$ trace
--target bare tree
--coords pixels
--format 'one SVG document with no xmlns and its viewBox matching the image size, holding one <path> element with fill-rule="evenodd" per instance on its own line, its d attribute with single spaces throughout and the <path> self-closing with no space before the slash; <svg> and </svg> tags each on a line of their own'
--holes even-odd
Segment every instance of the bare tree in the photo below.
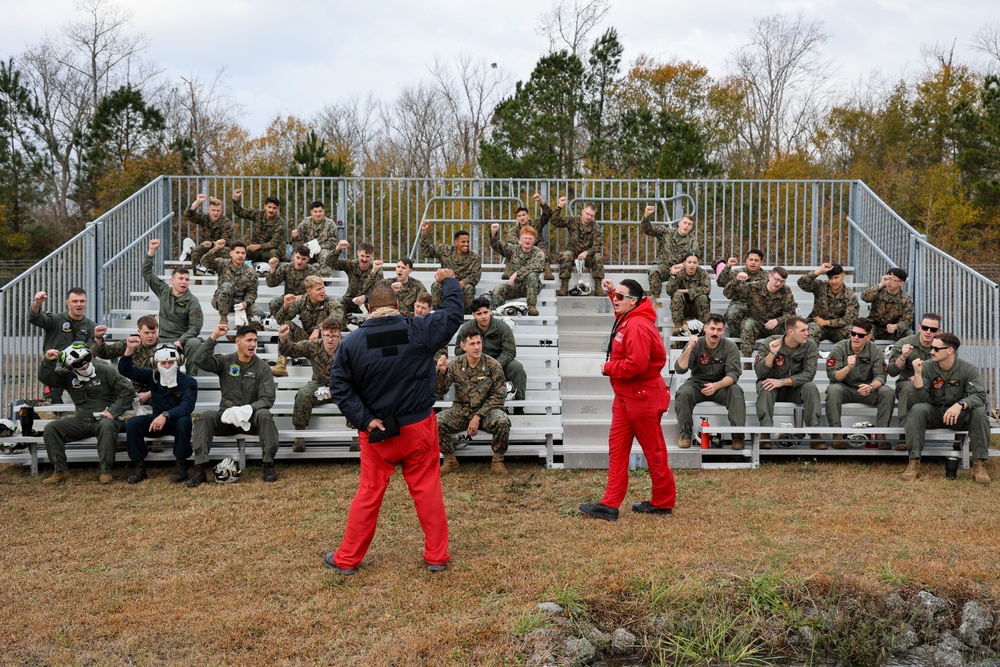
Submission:
<svg viewBox="0 0 1000 667">
<path fill-rule="evenodd" d="M 611 8 L 609 0 L 556 0 L 551 10 L 539 17 L 536 32 L 548 40 L 550 53 L 566 48 L 573 54 L 584 60 L 589 43 L 588 36 L 603 20 Z"/>
<path fill-rule="evenodd" d="M 208 82 L 195 75 L 180 78 L 180 83 L 172 87 L 161 102 L 167 120 L 168 134 L 172 140 L 186 146 L 191 154 L 192 166 L 197 173 L 219 173 L 216 137 L 230 127 L 237 124 L 243 112 L 242 106 L 233 102 L 227 86 L 225 68 L 220 68 Z"/>
<path fill-rule="evenodd" d="M 755 20 L 750 42 L 736 50 L 729 60 L 737 78 L 742 81 L 745 92 L 746 115 L 741 125 L 741 138 L 754 170 L 759 174 L 779 155 L 808 147 L 809 139 L 823 116 L 824 92 L 834 72 L 833 63 L 821 56 L 820 49 L 828 38 L 821 21 L 807 21 L 800 12 L 794 19 L 776 15 Z"/>
<path fill-rule="evenodd" d="M 1000 67 L 1000 21 L 993 21 L 983 26 L 977 31 L 973 37 L 973 48 L 985 54 L 990 57 L 991 61 L 988 65 L 990 72 L 996 72 Z"/>
<path fill-rule="evenodd" d="M 318 114 L 314 121 L 319 136 L 326 141 L 332 149 L 349 152 L 358 173 L 365 173 L 369 166 L 375 161 L 376 145 L 380 139 L 379 116 L 380 103 L 370 92 L 365 98 L 353 97 L 342 103 L 326 105 Z"/>
<path fill-rule="evenodd" d="M 391 164 L 387 165 L 394 176 L 435 176 L 454 161 L 454 155 L 449 153 L 449 114 L 442 95 L 431 85 L 422 83 L 404 89 L 392 105 L 382 107 L 382 121 L 385 128 L 387 147 L 391 147 Z"/>
</svg>

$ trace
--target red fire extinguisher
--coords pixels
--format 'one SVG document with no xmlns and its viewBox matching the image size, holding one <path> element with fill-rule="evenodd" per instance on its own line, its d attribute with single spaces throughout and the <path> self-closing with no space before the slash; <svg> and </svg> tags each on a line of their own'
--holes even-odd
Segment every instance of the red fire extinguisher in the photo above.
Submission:
<svg viewBox="0 0 1000 667">
<path fill-rule="evenodd" d="M 709 428 L 709 423 L 707 419 L 703 417 L 701 424 L 702 429 L 701 432 L 701 449 L 710 449 L 710 437 L 707 431 L 708 426 Z"/>
</svg>

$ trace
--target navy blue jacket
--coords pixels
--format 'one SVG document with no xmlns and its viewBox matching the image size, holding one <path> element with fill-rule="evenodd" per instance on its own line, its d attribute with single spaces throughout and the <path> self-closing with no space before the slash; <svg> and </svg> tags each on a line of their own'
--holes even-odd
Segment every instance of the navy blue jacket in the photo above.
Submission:
<svg viewBox="0 0 1000 667">
<path fill-rule="evenodd" d="M 155 416 L 167 412 L 170 419 L 191 415 L 196 405 L 198 385 L 195 378 L 182 372 L 177 372 L 177 386 L 172 388 L 166 388 L 155 381 L 153 369 L 139 368 L 132 364 L 132 355 L 124 355 L 119 359 L 118 366 L 119 373 L 125 377 L 150 387 L 151 395 L 150 402 Z"/>
<path fill-rule="evenodd" d="M 448 343 L 464 320 L 463 291 L 457 279 L 449 278 L 442 282 L 443 299 L 439 309 L 426 316 L 405 318 L 401 316 L 369 318 L 356 330 L 345 338 L 338 349 L 331 373 L 331 396 L 348 420 L 364 431 L 372 420 L 394 416 L 401 426 L 416 423 L 429 416 L 435 399 L 436 371 L 434 353 Z"/>
</svg>

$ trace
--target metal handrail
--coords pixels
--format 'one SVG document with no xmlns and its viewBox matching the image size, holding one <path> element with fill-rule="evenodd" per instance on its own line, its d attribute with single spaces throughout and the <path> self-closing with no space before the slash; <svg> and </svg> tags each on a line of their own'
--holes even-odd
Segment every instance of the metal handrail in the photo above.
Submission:
<svg viewBox="0 0 1000 667">
<path fill-rule="evenodd" d="M 427 215 L 433 202 L 448 201 L 467 201 L 471 202 L 494 201 L 516 202 L 519 208 L 525 206 L 523 200 L 517 196 L 497 196 L 472 195 L 468 196 L 433 196 L 427 200 L 421 220 L 433 223 L 438 222 L 494 223 L 498 221 L 491 219 L 474 218 L 446 219 L 428 218 Z M 419 232 L 411 248 L 410 257 L 414 259 L 418 257 L 417 253 L 421 235 Z"/>
<path fill-rule="evenodd" d="M 567 210 L 572 214 L 575 203 L 582 201 L 585 203 L 596 202 L 613 202 L 617 203 L 630 202 L 640 203 L 654 201 L 662 205 L 665 211 L 667 210 L 667 203 L 677 200 L 687 200 L 691 206 L 689 210 L 685 211 L 681 218 L 674 220 L 668 220 L 663 223 L 653 223 L 656 224 L 666 224 L 674 227 L 683 217 L 687 217 L 694 214 L 697 205 L 693 197 L 686 192 L 666 198 L 632 197 L 577 197 L 568 201 L 567 206 Z M 634 220 L 624 221 L 601 221 L 611 224 L 634 224 Z"/>
</svg>

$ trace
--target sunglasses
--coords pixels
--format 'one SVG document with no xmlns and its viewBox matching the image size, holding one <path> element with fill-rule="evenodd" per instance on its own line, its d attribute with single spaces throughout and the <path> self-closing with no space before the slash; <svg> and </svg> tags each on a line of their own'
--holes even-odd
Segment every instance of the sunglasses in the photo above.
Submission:
<svg viewBox="0 0 1000 667">
<path fill-rule="evenodd" d="M 617 292 L 611 292 L 611 296 L 612 300 L 616 301 L 620 301 L 626 299 L 637 299 L 637 296 L 629 295 Z"/>
<path fill-rule="evenodd" d="M 919 328 L 924 331 L 935 333 L 939 331 L 939 327 L 935 327 L 927 326 L 921 324 L 920 323 Z"/>
<path fill-rule="evenodd" d="M 848 333 L 852 337 L 858 338 L 862 338 L 868 335 L 866 332 L 858 332 L 852 331 Z"/>
<path fill-rule="evenodd" d="M 950 346 L 936 346 L 932 345 L 930 348 L 931 352 L 937 351 L 939 352 L 950 348 Z"/>
</svg>

